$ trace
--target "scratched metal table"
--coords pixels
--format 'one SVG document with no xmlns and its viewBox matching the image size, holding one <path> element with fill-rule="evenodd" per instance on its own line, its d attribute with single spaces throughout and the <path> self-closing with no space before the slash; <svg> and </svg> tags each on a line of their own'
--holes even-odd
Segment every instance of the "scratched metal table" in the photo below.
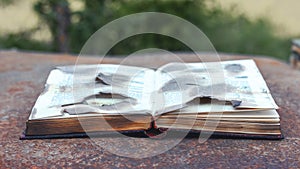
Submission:
<svg viewBox="0 0 300 169">
<path fill-rule="evenodd" d="M 300 168 L 300 101 L 300 72 L 292 69 L 286 64 L 280 61 L 264 57 L 258 57 L 231 55 L 222 54 L 220 59 L 225 60 L 233 59 L 254 58 L 264 77 L 270 89 L 275 100 L 280 107 L 279 111 L 281 118 L 282 131 L 286 139 L 278 141 L 265 140 L 229 139 L 210 139 L 202 144 L 199 143 L 197 138 L 184 139 L 177 145 L 171 149 L 159 155 L 147 158 L 139 159 L 118 156 L 111 153 L 102 148 L 95 148 L 90 139 L 64 139 L 42 140 L 19 140 L 20 135 L 25 128 L 25 123 L 28 118 L 31 108 L 42 89 L 49 71 L 57 65 L 74 64 L 77 57 L 61 54 L 48 54 L 21 52 L 5 51 L 0 51 L 0 126 L 1 130 L 0 135 L 0 168 L 46 167 L 44 168 L 71 167 L 122 168 L 133 167 L 146 168 L 150 167 L 169 168 L 201 168 L 199 167 L 225 168 L 229 167 L 234 168 L 246 167 L 257 168 L 263 168 L 267 167 L 272 168 L 287 167 Z M 128 60 L 126 64 L 155 67 L 174 60 L 171 56 L 152 55 Z M 123 60 L 119 58 L 105 58 L 101 63 L 119 63 Z M 81 63 L 98 63 L 99 59 L 90 57 L 86 57 Z M 183 54 L 179 56 L 188 63 L 196 60 L 188 54 Z M 108 140 L 116 138 L 105 138 Z"/>
</svg>

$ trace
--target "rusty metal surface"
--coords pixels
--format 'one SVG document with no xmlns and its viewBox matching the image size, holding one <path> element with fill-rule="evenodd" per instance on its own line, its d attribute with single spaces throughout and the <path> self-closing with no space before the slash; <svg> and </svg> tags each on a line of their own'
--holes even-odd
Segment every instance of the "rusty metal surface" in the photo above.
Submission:
<svg viewBox="0 0 300 169">
<path fill-rule="evenodd" d="M 69 167 L 125 168 L 130 167 L 148 168 L 148 167 L 171 168 L 198 168 L 202 167 L 221 168 L 238 168 L 242 167 L 261 168 L 290 168 L 300 168 L 300 162 L 300 72 L 293 70 L 286 64 L 273 59 L 256 57 L 254 58 L 264 77 L 268 85 L 277 104 L 281 107 L 279 111 L 281 118 L 282 131 L 286 138 L 280 141 L 260 140 L 218 139 L 211 139 L 202 144 L 198 143 L 198 139 L 185 139 L 172 149 L 162 154 L 153 157 L 141 159 L 137 159 L 122 157 L 112 154 L 100 148 L 95 148 L 89 139 L 66 139 L 44 140 L 27 140 L 23 141 L 19 140 L 19 136 L 25 128 L 25 122 L 29 115 L 30 110 L 35 100 L 42 90 L 47 76 L 50 70 L 57 65 L 74 64 L 77 57 L 66 55 L 44 54 L 0 51 L 0 131 L 0 168 L 42 167 L 46 168 Z M 169 57 L 153 56 L 147 56 L 129 60 L 128 64 L 135 65 L 139 65 L 158 66 L 173 60 Z M 249 58 L 251 56 L 239 56 L 221 55 L 222 60 Z M 179 56 L 186 61 L 195 61 L 195 58 L 187 54 L 183 54 Z M 99 60 L 95 58 L 86 58 L 80 63 L 97 63 Z M 105 63 L 117 63 L 123 61 L 119 59 L 114 58 L 102 60 Z"/>
</svg>

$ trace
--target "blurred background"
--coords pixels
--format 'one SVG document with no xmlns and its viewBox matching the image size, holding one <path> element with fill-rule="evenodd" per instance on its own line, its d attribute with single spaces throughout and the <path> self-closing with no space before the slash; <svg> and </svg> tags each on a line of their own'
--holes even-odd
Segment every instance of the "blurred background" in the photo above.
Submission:
<svg viewBox="0 0 300 169">
<path fill-rule="evenodd" d="M 155 11 L 169 13 L 184 18 L 199 27 L 208 37 L 216 48 L 218 52 L 222 52 L 242 54 L 267 55 L 283 60 L 287 60 L 290 52 L 291 40 L 300 36 L 300 1 L 296 0 L 266 0 L 262 1 L 258 0 L 245 1 L 237 0 L 180 0 L 176 1 L 166 0 L 149 0 L 145 1 L 131 0 L 46 0 L 0 0 L 0 50 L 9 49 L 28 51 L 37 51 L 67 53 L 75 54 L 79 52 L 83 45 L 92 34 L 102 26 L 111 21 L 122 16 L 139 12 Z M 190 49 L 183 44 L 169 37 L 151 34 L 144 34 L 131 37 L 119 43 L 110 50 L 109 55 L 125 55 L 146 48 L 160 48 L 172 51 L 189 51 Z"/>
</svg>

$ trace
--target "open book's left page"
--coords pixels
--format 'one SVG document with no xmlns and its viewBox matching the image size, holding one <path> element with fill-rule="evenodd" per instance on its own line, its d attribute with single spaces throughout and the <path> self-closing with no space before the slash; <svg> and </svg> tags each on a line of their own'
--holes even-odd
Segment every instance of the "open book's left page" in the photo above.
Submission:
<svg viewBox="0 0 300 169">
<path fill-rule="evenodd" d="M 90 65 L 68 66 L 58 67 L 50 72 L 43 92 L 37 100 L 32 110 L 29 120 L 37 119 L 58 118 L 62 118 L 78 116 L 85 116 L 101 114 L 101 115 L 110 114 L 151 114 L 151 102 L 149 99 L 152 92 L 154 79 L 154 70 L 144 68 L 128 66 L 105 64 L 101 64 L 99 65 Z"/>
</svg>

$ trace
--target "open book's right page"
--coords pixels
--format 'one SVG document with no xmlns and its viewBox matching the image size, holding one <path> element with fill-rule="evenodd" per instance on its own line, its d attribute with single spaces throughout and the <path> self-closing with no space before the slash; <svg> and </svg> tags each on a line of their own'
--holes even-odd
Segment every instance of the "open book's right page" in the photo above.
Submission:
<svg viewBox="0 0 300 169">
<path fill-rule="evenodd" d="M 207 112 L 208 110 L 218 112 L 224 112 L 242 111 L 248 111 L 260 109 L 277 109 L 278 107 L 272 97 L 265 81 L 255 63 L 253 60 L 236 60 L 232 61 L 215 62 L 197 63 L 174 63 L 168 64 L 160 68 L 156 72 L 156 90 L 163 95 L 164 105 L 164 110 L 157 111 L 157 115 L 167 112 L 177 107 L 184 107 L 188 105 L 195 105 L 195 99 L 204 98 L 209 98 L 213 100 L 218 100 L 212 104 L 203 104 L 196 105 L 198 111 Z M 233 103 L 230 105 L 224 103 L 228 102 Z"/>
</svg>

